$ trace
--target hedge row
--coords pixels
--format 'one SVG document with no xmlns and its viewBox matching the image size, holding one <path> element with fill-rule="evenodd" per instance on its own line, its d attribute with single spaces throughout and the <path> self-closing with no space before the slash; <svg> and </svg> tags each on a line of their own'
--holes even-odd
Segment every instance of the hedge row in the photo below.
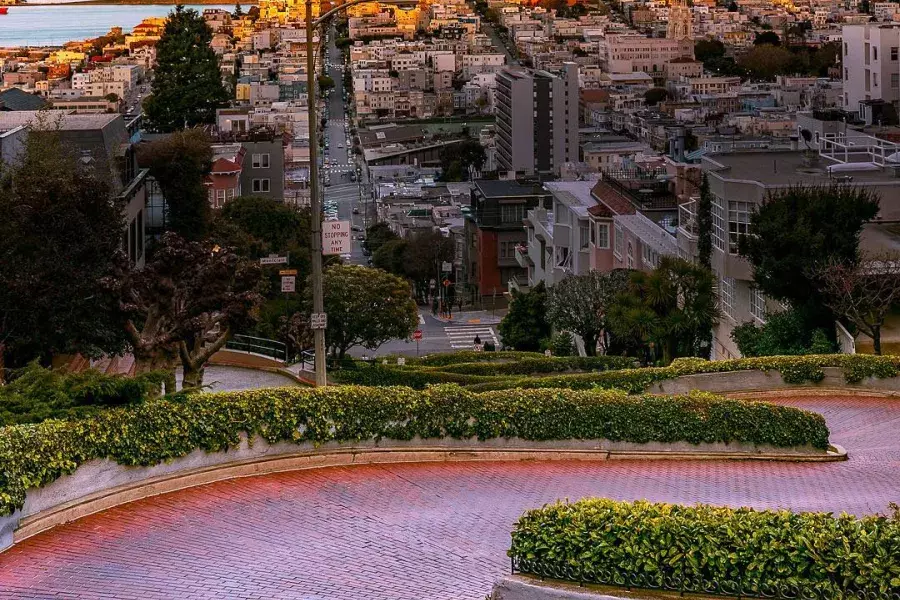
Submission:
<svg viewBox="0 0 900 600">
<path fill-rule="evenodd" d="M 900 593 L 900 515 L 895 508 L 892 517 L 872 516 L 859 519 L 845 514 L 835 518 L 831 513 L 792 513 L 788 511 L 760 511 L 701 505 L 690 507 L 641 501 L 632 503 L 601 499 L 588 499 L 573 503 L 559 503 L 527 512 L 515 525 L 510 553 L 521 571 L 579 581 L 620 584 L 628 581 L 635 587 L 671 588 L 702 592 L 714 588 L 729 595 L 811 598 L 888 597 Z"/>
<path fill-rule="evenodd" d="M 683 396 L 629 396 L 620 391 L 582 392 L 567 390 L 523 391 L 515 390 L 476 395 L 458 386 L 434 386 L 422 392 L 400 387 L 372 388 L 346 386 L 321 389 L 282 388 L 213 394 L 202 394 L 150 401 L 133 407 L 112 409 L 79 421 L 46 421 L 40 424 L 11 426 L 0 430 L 0 515 L 22 506 L 27 488 L 43 486 L 92 459 L 108 458 L 125 465 L 151 465 L 187 455 L 198 448 L 214 453 L 238 445 L 241 433 L 257 434 L 272 443 L 282 441 L 322 443 L 330 441 L 351 442 L 384 438 L 398 440 L 444 437 L 463 439 L 518 438 L 529 440 L 595 439 L 635 442 L 730 442 L 789 447 L 827 448 L 828 431 L 822 416 L 793 408 L 727 399 L 700 393 Z"/>
<path fill-rule="evenodd" d="M 483 362 L 499 362 L 532 358 L 546 358 L 542 353 L 518 351 L 477 352 L 469 350 L 452 352 L 431 354 L 420 358 L 407 358 L 407 364 L 411 365 L 434 366 L 445 366 L 462 363 Z"/>
<path fill-rule="evenodd" d="M 815 383 L 824 379 L 824 367 L 840 367 L 848 384 L 858 383 L 867 377 L 890 378 L 900 375 L 900 357 L 891 356 L 851 355 L 830 355 L 760 357 L 713 361 L 694 358 L 677 359 L 667 367 L 628 369 L 594 373 L 581 373 L 544 377 L 501 377 L 491 381 L 473 382 L 469 389 L 478 392 L 514 388 L 529 389 L 552 388 L 581 389 L 620 389 L 639 394 L 655 383 L 685 375 L 748 370 L 779 371 L 785 382 L 790 384 Z"/>
<path fill-rule="evenodd" d="M 502 376 L 553 373 L 572 371 L 577 372 L 615 370 L 630 368 L 634 367 L 636 363 L 634 358 L 617 356 L 571 357 L 547 357 L 542 356 L 533 358 L 529 357 L 509 362 L 496 363 L 488 362 L 470 362 L 432 368 L 445 373 L 488 376 Z"/>
</svg>

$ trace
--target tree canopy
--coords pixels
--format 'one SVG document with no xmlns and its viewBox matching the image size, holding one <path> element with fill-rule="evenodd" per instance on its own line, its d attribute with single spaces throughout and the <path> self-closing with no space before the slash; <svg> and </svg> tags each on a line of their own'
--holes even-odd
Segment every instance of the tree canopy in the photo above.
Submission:
<svg viewBox="0 0 900 600">
<path fill-rule="evenodd" d="M 664 88 L 654 87 L 646 91 L 644 95 L 645 104 L 649 106 L 656 106 L 660 102 L 670 99 L 669 91 Z"/>
<path fill-rule="evenodd" d="M 740 236 L 738 248 L 740 255 L 749 261 L 752 267 L 754 281 L 767 296 L 797 309 L 812 327 L 830 327 L 834 320 L 821 291 L 821 282 L 815 271 L 816 265 L 828 262 L 856 264 L 859 258 L 859 239 L 863 225 L 877 215 L 879 208 L 878 198 L 870 190 L 836 185 L 828 187 L 810 187 L 796 186 L 769 197 L 751 217 L 750 228 L 752 235 Z"/>
<path fill-rule="evenodd" d="M 556 329 L 569 331 L 578 335 L 583 339 L 586 353 L 592 356 L 596 354 L 596 347 L 600 334 L 606 328 L 608 311 L 615 296 L 627 286 L 628 272 L 624 270 L 616 270 L 607 273 L 594 271 L 581 275 L 570 275 L 554 285 L 549 290 L 547 305 L 547 318 Z"/>
<path fill-rule="evenodd" d="M 210 172 L 213 155 L 210 137 L 199 127 L 175 132 L 154 141 L 141 144 L 138 148 L 138 161 L 141 166 L 149 169 L 149 173 L 158 183 L 167 205 L 167 217 L 166 228 L 189 240 L 200 240 L 208 235 L 211 217 L 211 209 L 204 181 L 205 176 Z"/>
<path fill-rule="evenodd" d="M 10 366 L 23 365 L 34 358 L 59 353 L 79 353 L 91 357 L 123 351 L 126 342 L 115 296 L 106 283 L 127 260 L 121 252 L 124 205 L 112 194 L 109 165 L 84 165 L 61 140 L 58 131 L 49 124 L 40 122 L 26 134 L 23 150 L 15 162 L 5 167 L 0 176 L 0 337 L 0 368 L 5 355 Z"/>
<path fill-rule="evenodd" d="M 468 138 L 460 143 L 443 147 L 440 154 L 442 172 L 441 179 L 445 181 L 463 181 L 468 179 L 470 167 L 480 171 L 486 160 L 486 154 L 484 148 L 477 139 Z"/>
<path fill-rule="evenodd" d="M 324 276 L 324 307 L 328 317 L 325 341 L 333 353 L 342 358 L 351 347 L 360 346 L 373 351 L 389 340 L 409 337 L 418 326 L 418 310 L 410 292 L 410 287 L 406 280 L 381 270 L 352 265 L 333 265 L 326 269 Z"/>
<path fill-rule="evenodd" d="M 168 17 L 163 34 L 156 45 L 157 61 L 152 84 L 152 93 L 144 102 L 144 112 L 148 127 L 158 132 L 172 132 L 183 128 L 214 123 L 216 109 L 228 102 L 229 96 L 223 84 L 217 56 L 211 46 L 212 31 L 197 11 L 178 4 Z"/>
<path fill-rule="evenodd" d="M 551 335 L 551 326 L 547 319 L 547 291 L 545 285 L 541 282 L 525 293 L 513 292 L 508 312 L 498 326 L 498 331 L 504 344 L 517 350 L 524 351 L 535 351 L 540 350 L 542 346 Z"/>
<path fill-rule="evenodd" d="M 754 45 L 762 45 L 766 44 L 774 46 L 781 46 L 781 39 L 774 31 L 765 31 L 756 33 L 754 41 Z"/>
</svg>

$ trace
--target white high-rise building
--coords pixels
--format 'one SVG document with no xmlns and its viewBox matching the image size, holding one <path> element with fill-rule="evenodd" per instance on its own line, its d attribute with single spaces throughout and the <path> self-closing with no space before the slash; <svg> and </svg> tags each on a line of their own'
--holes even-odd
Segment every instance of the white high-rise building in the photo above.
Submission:
<svg viewBox="0 0 900 600">
<path fill-rule="evenodd" d="M 890 24 L 869 23 L 857 25 L 845 25 L 842 30 L 844 83 L 843 109 L 848 111 L 859 112 L 861 118 L 866 119 L 867 101 L 883 101 L 893 104 L 896 109 L 900 109 L 900 25 Z"/>
</svg>

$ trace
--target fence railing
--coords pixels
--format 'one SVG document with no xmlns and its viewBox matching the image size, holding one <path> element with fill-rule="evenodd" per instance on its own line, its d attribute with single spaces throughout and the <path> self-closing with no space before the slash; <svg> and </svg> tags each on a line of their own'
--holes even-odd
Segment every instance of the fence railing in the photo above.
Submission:
<svg viewBox="0 0 900 600">
<path fill-rule="evenodd" d="M 266 356 L 280 361 L 287 362 L 287 346 L 282 342 L 275 340 L 239 334 L 236 334 L 226 343 L 225 348 L 233 351 L 244 352 Z"/>
<path fill-rule="evenodd" d="M 685 574 L 686 559 L 674 564 L 662 563 L 651 573 L 624 572 L 619 570 L 596 570 L 587 564 L 575 565 L 543 562 L 514 556 L 510 559 L 512 574 L 522 573 L 549 579 L 563 580 L 581 585 L 588 584 L 669 592 L 683 594 L 696 594 L 740 598 L 762 598 L 778 600 L 900 600 L 900 593 L 866 589 L 849 588 L 836 582 L 827 582 L 814 588 L 799 586 L 789 582 L 758 586 L 739 581 L 713 581 Z"/>
</svg>

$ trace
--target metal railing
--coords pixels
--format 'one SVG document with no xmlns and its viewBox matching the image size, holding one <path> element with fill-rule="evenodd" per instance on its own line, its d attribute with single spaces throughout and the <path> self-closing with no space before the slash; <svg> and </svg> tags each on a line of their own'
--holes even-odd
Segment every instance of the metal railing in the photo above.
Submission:
<svg viewBox="0 0 900 600">
<path fill-rule="evenodd" d="M 533 575 L 538 577 L 573 582 L 580 585 L 589 584 L 670 592 L 744 598 L 764 598 L 778 600 L 832 600 L 836 598 L 847 600 L 900 600 L 900 593 L 882 591 L 869 588 L 862 589 L 844 585 L 836 581 L 820 583 L 815 588 L 798 585 L 787 581 L 764 585 L 751 584 L 743 577 L 744 581 L 713 581 L 690 573 L 686 557 L 674 563 L 663 562 L 652 572 L 627 572 L 615 569 L 596 569 L 587 564 L 564 564 L 560 562 L 549 563 L 512 556 L 510 572 Z"/>
<path fill-rule="evenodd" d="M 226 342 L 225 348 L 234 351 L 263 355 L 283 362 L 287 362 L 287 346 L 282 342 L 275 340 L 239 334 L 235 334 L 231 339 Z"/>
</svg>

